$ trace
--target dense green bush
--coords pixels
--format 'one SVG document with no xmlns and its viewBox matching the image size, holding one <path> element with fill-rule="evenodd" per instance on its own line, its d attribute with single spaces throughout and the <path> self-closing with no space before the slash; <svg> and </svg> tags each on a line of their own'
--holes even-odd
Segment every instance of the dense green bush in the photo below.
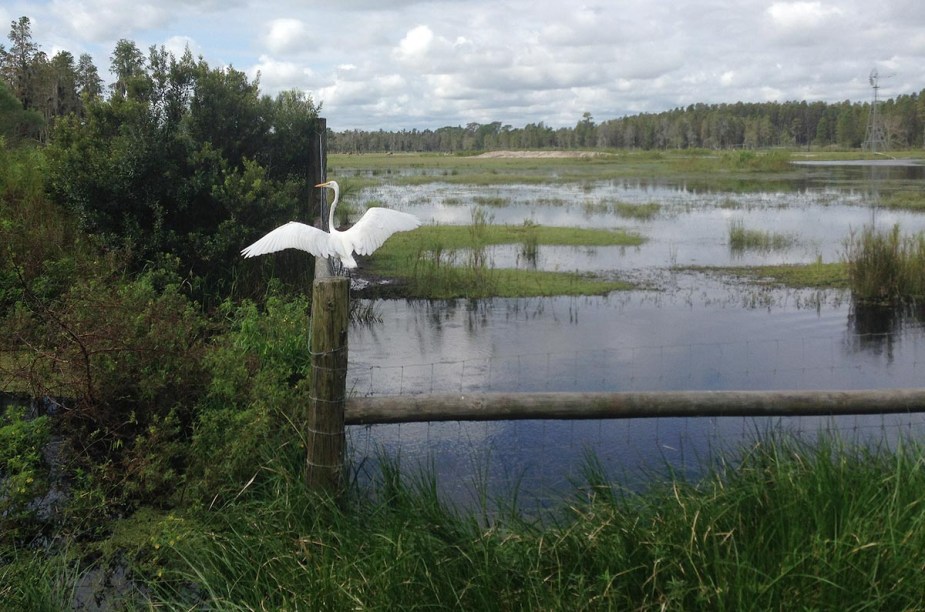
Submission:
<svg viewBox="0 0 925 612">
<path fill-rule="evenodd" d="M 191 446 L 190 499 L 214 500 L 239 491 L 251 478 L 286 451 L 301 447 L 301 423 L 309 401 L 307 376 L 309 368 L 308 305 L 304 297 L 288 300 L 271 296 L 262 310 L 249 301 L 237 307 L 228 301 L 221 307 L 231 326 L 228 332 L 214 339 L 204 359 L 209 375 L 209 384 L 197 407 L 197 419 Z"/>
<path fill-rule="evenodd" d="M 159 264 L 165 254 L 178 258 L 199 301 L 210 301 L 217 294 L 265 285 L 265 277 L 255 282 L 249 275 L 266 272 L 266 264 L 242 265 L 240 250 L 265 232 L 290 220 L 312 218 L 313 211 L 305 210 L 311 187 L 307 178 L 311 153 L 307 143 L 317 128 L 317 108 L 311 99 L 291 91 L 273 98 L 261 96 L 257 84 L 235 69 L 211 69 L 204 61 L 194 62 L 189 54 L 178 60 L 169 53 L 152 49 L 150 56 L 110 99 L 89 102 L 82 117 L 73 115 L 56 120 L 48 154 L 48 189 L 52 199 L 73 213 L 81 228 L 97 238 L 106 250 L 119 250 L 132 273 Z M 303 257 L 298 272 L 306 270 Z"/>
</svg>

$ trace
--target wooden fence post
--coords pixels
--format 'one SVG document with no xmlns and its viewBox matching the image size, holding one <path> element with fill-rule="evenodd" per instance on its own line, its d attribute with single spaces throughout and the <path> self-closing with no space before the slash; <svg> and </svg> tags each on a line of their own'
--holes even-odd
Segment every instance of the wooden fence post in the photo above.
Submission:
<svg viewBox="0 0 925 612">
<path fill-rule="evenodd" d="M 344 416 L 346 393 L 349 281 L 347 277 L 325 277 L 313 281 L 310 335 L 312 392 L 307 423 L 306 485 L 313 489 L 339 493 L 343 486 L 343 473 L 345 453 L 345 439 Z"/>
</svg>

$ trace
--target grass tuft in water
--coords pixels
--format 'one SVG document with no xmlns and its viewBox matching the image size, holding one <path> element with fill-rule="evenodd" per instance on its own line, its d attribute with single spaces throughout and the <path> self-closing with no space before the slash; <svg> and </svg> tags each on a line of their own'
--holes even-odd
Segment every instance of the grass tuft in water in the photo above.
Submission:
<svg viewBox="0 0 925 612">
<path fill-rule="evenodd" d="M 539 249 L 539 226 L 533 220 L 527 219 L 523 221 L 524 234 L 522 240 L 520 251 L 521 258 L 534 268 L 537 266 Z"/>
<path fill-rule="evenodd" d="M 728 240 L 730 248 L 733 252 L 743 252 L 747 250 L 768 251 L 788 249 L 796 243 L 796 239 L 790 235 L 750 229 L 746 229 L 742 220 L 734 220 L 730 222 Z"/>
<path fill-rule="evenodd" d="M 641 204 L 635 204 L 623 202 L 616 202 L 613 206 L 614 212 L 621 217 L 644 221 L 649 221 L 655 218 L 662 211 L 662 205 L 656 202 L 652 202 Z"/>
<path fill-rule="evenodd" d="M 925 297 L 925 233 L 903 237 L 897 224 L 888 231 L 881 231 L 868 226 L 858 234 L 851 234 L 846 241 L 846 256 L 851 290 L 854 298 L 863 303 L 894 304 L 900 302 L 918 301 Z"/>
</svg>

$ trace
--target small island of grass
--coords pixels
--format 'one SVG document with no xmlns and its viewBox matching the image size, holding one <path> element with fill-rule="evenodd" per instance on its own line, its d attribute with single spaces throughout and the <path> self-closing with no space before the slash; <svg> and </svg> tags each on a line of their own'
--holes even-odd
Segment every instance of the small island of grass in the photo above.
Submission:
<svg viewBox="0 0 925 612">
<path fill-rule="evenodd" d="M 573 228 L 541 226 L 530 222 L 519 225 L 496 225 L 487 223 L 484 218 L 475 218 L 472 225 L 459 226 L 431 225 L 393 236 L 370 261 L 369 270 L 376 275 L 393 278 L 402 283 L 404 297 L 440 299 L 452 298 L 529 297 L 563 295 L 602 295 L 612 291 L 632 289 L 634 285 L 625 281 L 593 274 L 576 272 L 493 268 L 486 253 L 486 247 L 507 244 L 520 245 L 525 257 L 535 259 L 537 250 L 542 245 L 586 247 L 615 246 L 637 246 L 646 241 L 641 235 L 620 230 L 593 228 Z"/>
</svg>

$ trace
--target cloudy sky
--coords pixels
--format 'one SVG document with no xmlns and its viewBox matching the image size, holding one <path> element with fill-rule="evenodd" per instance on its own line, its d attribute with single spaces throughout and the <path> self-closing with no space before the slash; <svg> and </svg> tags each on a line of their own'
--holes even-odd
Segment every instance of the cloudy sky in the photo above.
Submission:
<svg viewBox="0 0 925 612">
<path fill-rule="evenodd" d="M 180 55 L 186 45 L 213 67 L 230 65 L 260 79 L 262 92 L 272 94 L 285 89 L 302 89 L 320 103 L 332 129 L 419 129 L 497 121 L 517 127 L 541 121 L 553 127 L 574 126 L 587 110 L 597 122 L 629 114 L 660 111 L 699 102 L 814 100 L 869 100 L 871 93 L 868 77 L 874 67 L 879 71 L 882 97 L 918 92 L 925 88 L 925 0 L 607 0 L 566 2 L 562 0 L 281 0 L 270 3 L 253 0 L 0 0 L 0 21 L 7 24 L 23 15 L 31 18 L 34 39 L 49 56 L 64 48 L 74 54 L 91 53 L 102 77 L 109 79 L 109 57 L 118 39 L 130 39 L 143 51 L 160 44 Z"/>
</svg>

